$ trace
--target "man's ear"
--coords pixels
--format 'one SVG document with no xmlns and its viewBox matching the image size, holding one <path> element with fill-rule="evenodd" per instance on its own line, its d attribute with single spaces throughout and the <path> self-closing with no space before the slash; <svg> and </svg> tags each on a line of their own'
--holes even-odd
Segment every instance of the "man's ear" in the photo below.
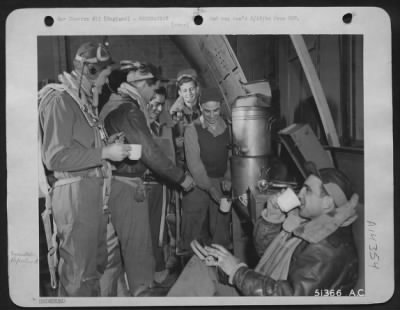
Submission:
<svg viewBox="0 0 400 310">
<path fill-rule="evenodd" d="M 178 94 L 181 98 L 182 97 L 182 93 L 180 89 L 178 89 Z"/>
<path fill-rule="evenodd" d="M 133 85 L 138 89 L 139 89 L 143 90 L 145 86 L 149 86 L 148 85 L 146 80 L 141 80 L 133 82 Z"/>
<path fill-rule="evenodd" d="M 335 208 L 335 204 L 333 198 L 331 196 L 327 195 L 322 198 L 322 207 L 324 211 L 324 213 L 328 212 L 334 209 Z"/>
</svg>

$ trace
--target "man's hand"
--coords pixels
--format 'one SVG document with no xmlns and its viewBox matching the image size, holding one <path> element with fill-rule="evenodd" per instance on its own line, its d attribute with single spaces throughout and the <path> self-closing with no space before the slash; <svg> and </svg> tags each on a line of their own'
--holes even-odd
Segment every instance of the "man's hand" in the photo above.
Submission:
<svg viewBox="0 0 400 310">
<path fill-rule="evenodd" d="M 237 268 L 236 268 L 240 261 L 237 257 L 233 256 L 229 251 L 222 246 L 217 244 L 212 244 L 212 247 L 204 246 L 205 250 L 206 250 L 208 255 L 212 256 L 217 260 L 216 265 L 229 276 L 234 272 Z M 206 264 L 210 266 L 215 265 L 215 263 L 210 263 L 206 260 Z"/>
<path fill-rule="evenodd" d="M 102 159 L 108 159 L 114 161 L 120 161 L 127 157 L 129 154 L 130 146 L 126 144 L 123 144 L 113 143 L 102 148 Z"/>
<path fill-rule="evenodd" d="M 220 204 L 220 201 L 222 197 L 222 195 L 215 187 L 211 187 L 208 192 L 209 192 L 209 194 L 214 201 L 218 204 Z"/>
<path fill-rule="evenodd" d="M 125 134 L 123 132 L 119 132 L 114 134 L 109 137 L 107 142 L 108 144 L 117 143 L 122 143 L 124 142 Z"/>
<path fill-rule="evenodd" d="M 175 139 L 175 143 L 177 148 L 182 148 L 184 143 L 184 137 L 178 137 L 176 138 Z"/>
<path fill-rule="evenodd" d="M 186 174 L 185 177 L 184 181 L 180 184 L 184 191 L 187 192 L 194 188 L 196 184 L 195 183 L 192 177 L 188 174 Z"/>
<path fill-rule="evenodd" d="M 205 262 L 207 266 L 215 266 L 217 265 L 217 261 L 213 256 L 209 255 L 207 251 L 205 249 L 197 240 L 193 240 L 190 244 L 191 247 L 193 251 L 197 256 L 199 259 Z"/>
<path fill-rule="evenodd" d="M 278 223 L 282 222 L 285 217 L 284 213 L 281 210 L 277 202 L 277 197 L 280 195 L 278 194 L 274 195 L 273 195 L 268 199 L 267 204 L 267 208 L 262 211 L 262 214 L 263 218 L 272 223 Z"/>
<path fill-rule="evenodd" d="M 221 187 L 223 192 L 230 192 L 232 187 L 232 184 L 230 180 L 225 179 L 221 181 Z"/>
</svg>

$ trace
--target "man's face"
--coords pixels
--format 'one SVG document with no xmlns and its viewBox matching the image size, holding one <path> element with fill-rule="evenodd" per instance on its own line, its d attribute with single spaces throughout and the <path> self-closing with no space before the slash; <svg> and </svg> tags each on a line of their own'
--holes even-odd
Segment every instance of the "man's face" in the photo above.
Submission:
<svg viewBox="0 0 400 310">
<path fill-rule="evenodd" d="M 185 83 L 184 83 L 179 87 L 178 94 L 182 97 L 184 101 L 188 106 L 193 107 L 195 104 L 197 100 L 199 93 L 199 87 L 197 86 L 196 85 L 194 81 L 190 81 Z"/>
<path fill-rule="evenodd" d="M 101 70 L 96 79 L 94 82 L 94 86 L 98 89 L 98 93 L 101 94 L 103 86 L 107 83 L 109 75 L 110 75 L 112 70 L 111 66 L 107 66 L 107 67 L 102 70 Z"/>
<path fill-rule="evenodd" d="M 317 217 L 325 212 L 323 207 L 325 202 L 323 198 L 322 185 L 322 181 L 317 177 L 311 174 L 305 181 L 303 187 L 299 193 L 298 197 L 301 203 L 300 209 L 299 211 L 299 215 L 305 218 L 311 219 Z"/>
<path fill-rule="evenodd" d="M 209 101 L 207 102 L 202 104 L 201 106 L 202 114 L 205 120 L 208 124 L 215 124 L 218 120 L 220 116 L 220 103 L 216 101 Z"/>
<path fill-rule="evenodd" d="M 165 100 L 165 96 L 160 94 L 158 94 L 156 93 L 150 101 L 148 105 L 148 109 L 150 121 L 153 122 L 157 120 L 162 111 Z"/>
</svg>

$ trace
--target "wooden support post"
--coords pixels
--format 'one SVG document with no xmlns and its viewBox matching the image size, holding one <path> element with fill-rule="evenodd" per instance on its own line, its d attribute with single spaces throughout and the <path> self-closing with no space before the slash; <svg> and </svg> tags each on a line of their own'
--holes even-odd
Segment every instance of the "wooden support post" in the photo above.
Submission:
<svg viewBox="0 0 400 310">
<path fill-rule="evenodd" d="M 316 103 L 317 109 L 318 109 L 325 132 L 329 146 L 339 147 L 340 145 L 337 133 L 329 107 L 323 90 L 312 60 L 310 56 L 302 35 L 290 35 L 290 37 L 294 46 L 300 61 L 308 82 Z"/>
</svg>

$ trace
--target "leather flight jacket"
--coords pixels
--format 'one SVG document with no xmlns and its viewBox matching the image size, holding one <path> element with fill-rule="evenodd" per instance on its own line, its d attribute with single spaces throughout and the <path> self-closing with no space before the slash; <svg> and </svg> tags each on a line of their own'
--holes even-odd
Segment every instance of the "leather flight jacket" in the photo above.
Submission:
<svg viewBox="0 0 400 310">
<path fill-rule="evenodd" d="M 353 238 L 351 226 L 341 227 L 325 239 L 317 243 L 309 243 L 303 240 L 298 246 L 292 256 L 287 280 L 282 280 L 276 281 L 271 278 L 246 267 L 239 268 L 233 277 L 233 283 L 240 293 L 246 296 L 315 296 L 319 291 L 327 289 L 334 291 L 342 296 L 346 296 L 354 287 L 358 278 L 358 260 Z"/>
</svg>

